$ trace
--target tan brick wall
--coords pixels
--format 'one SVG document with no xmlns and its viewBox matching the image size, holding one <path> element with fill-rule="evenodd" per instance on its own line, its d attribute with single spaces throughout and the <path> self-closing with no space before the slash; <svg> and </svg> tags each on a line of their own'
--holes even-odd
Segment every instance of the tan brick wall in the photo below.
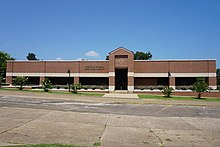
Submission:
<svg viewBox="0 0 220 147">
<path fill-rule="evenodd" d="M 68 62 L 60 61 L 61 62 L 57 61 L 47 61 L 45 65 L 46 65 L 45 72 L 48 73 L 67 73 L 68 69 L 70 69 L 71 73 L 77 73 L 79 70 L 79 65 L 78 67 L 79 63 L 76 61 L 66 61 Z"/>
<path fill-rule="evenodd" d="M 167 73 L 169 69 L 168 62 L 166 61 L 156 61 L 158 62 L 152 61 L 134 61 L 134 72 L 137 73 Z"/>
<path fill-rule="evenodd" d="M 188 60 L 190 61 L 174 61 L 170 62 L 170 72 L 179 73 L 208 73 L 209 71 L 208 65 L 208 61 L 192 61 Z"/>
<path fill-rule="evenodd" d="M 13 63 L 13 62 L 8 61 L 6 64 L 6 68 L 7 66 L 6 71 L 7 72 L 12 72 L 13 70 L 12 71 Z"/>
<path fill-rule="evenodd" d="M 44 72 L 44 68 L 45 62 L 43 61 L 27 61 L 29 62 L 25 61 L 17 61 L 13 63 L 13 72 L 16 73 L 14 72 L 29 73 L 42 73 Z"/>
<path fill-rule="evenodd" d="M 135 73 L 166 73 L 169 71 L 172 73 L 211 73 L 215 73 L 216 67 L 216 61 L 202 60 L 187 60 L 181 61 L 182 60 L 178 61 L 134 61 L 135 68 Z"/>
<path fill-rule="evenodd" d="M 81 61 L 80 64 L 80 73 L 108 73 L 109 71 L 109 62 L 107 61 Z"/>
</svg>

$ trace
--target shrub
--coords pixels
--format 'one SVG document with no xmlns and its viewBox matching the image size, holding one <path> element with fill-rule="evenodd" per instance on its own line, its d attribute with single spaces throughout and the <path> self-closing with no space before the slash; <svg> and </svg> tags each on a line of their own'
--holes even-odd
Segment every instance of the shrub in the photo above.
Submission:
<svg viewBox="0 0 220 147">
<path fill-rule="evenodd" d="M 173 89 L 172 87 L 167 87 L 163 89 L 162 92 L 164 95 L 164 96 L 169 98 L 171 96 Z"/>
<path fill-rule="evenodd" d="M 191 86 L 187 89 L 193 90 L 193 86 Z"/>
<path fill-rule="evenodd" d="M 144 87 L 140 86 L 141 87 L 137 87 L 139 88 L 137 89 L 144 90 Z"/>
<path fill-rule="evenodd" d="M 48 92 L 50 88 L 51 89 L 52 88 L 52 84 L 50 80 L 48 78 L 44 78 L 46 79 L 42 80 L 42 83 L 41 81 L 44 91 L 47 92 Z"/>
<path fill-rule="evenodd" d="M 150 90 L 153 90 L 154 88 L 155 87 L 150 87 Z"/>
<path fill-rule="evenodd" d="M 18 85 L 20 85 L 19 90 L 22 90 L 24 85 L 27 83 L 28 79 L 27 77 L 19 76 L 14 79 L 13 80 L 13 84 Z"/>
<path fill-rule="evenodd" d="M 60 88 L 60 86 L 57 86 L 58 91 Z"/>
<path fill-rule="evenodd" d="M 183 86 L 182 88 L 181 86 L 181 90 L 187 90 L 187 87 Z"/>
<path fill-rule="evenodd" d="M 97 87 L 92 87 L 92 90 L 95 90 L 96 88 Z"/>
<path fill-rule="evenodd" d="M 73 93 L 77 93 L 77 90 L 81 88 L 81 84 L 80 83 L 78 84 L 74 84 L 71 86 L 73 91 Z"/>
<path fill-rule="evenodd" d="M 103 87 L 99 88 L 102 90 L 105 90 L 105 88 Z"/>
<path fill-rule="evenodd" d="M 163 90 L 165 88 L 161 86 L 158 87 L 159 90 Z"/>
<path fill-rule="evenodd" d="M 201 98 L 202 93 L 208 90 L 208 86 L 205 82 L 204 78 L 197 78 L 197 82 L 194 83 L 193 86 L 194 91 L 198 92 L 198 94 L 197 98 Z"/>
<path fill-rule="evenodd" d="M 89 88 L 85 86 L 83 88 L 86 90 Z"/>
</svg>

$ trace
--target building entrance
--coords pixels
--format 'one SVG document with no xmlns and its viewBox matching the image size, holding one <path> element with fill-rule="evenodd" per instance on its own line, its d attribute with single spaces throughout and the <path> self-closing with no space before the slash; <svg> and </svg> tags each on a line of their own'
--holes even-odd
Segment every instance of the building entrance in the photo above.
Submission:
<svg viewBox="0 0 220 147">
<path fill-rule="evenodd" d="M 127 85 L 128 79 L 127 75 L 128 73 L 128 69 L 115 69 L 115 89 L 118 90 L 127 90 Z"/>
</svg>

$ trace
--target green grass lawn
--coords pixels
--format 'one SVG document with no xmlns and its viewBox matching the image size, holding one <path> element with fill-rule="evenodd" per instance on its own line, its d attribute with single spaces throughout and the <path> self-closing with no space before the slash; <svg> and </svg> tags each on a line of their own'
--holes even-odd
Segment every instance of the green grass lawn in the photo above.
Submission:
<svg viewBox="0 0 220 147">
<path fill-rule="evenodd" d="M 218 98 L 203 98 L 199 99 L 195 97 L 190 96 L 186 97 L 188 96 L 171 96 L 171 98 L 167 98 L 161 95 L 152 95 L 142 94 L 138 94 L 139 98 L 142 99 L 156 99 L 171 100 L 192 100 L 199 101 L 197 100 L 204 101 L 216 101 L 220 102 L 220 99 Z"/>
<path fill-rule="evenodd" d="M 92 96 L 101 97 L 105 94 L 101 93 L 85 92 L 71 93 L 73 92 L 63 91 L 54 91 L 44 92 L 43 89 L 37 90 L 28 90 L 26 89 L 20 90 L 17 88 L 1 88 L 0 90 L 14 91 L 25 92 L 41 93 L 45 93 L 58 94 L 66 94 L 70 95 L 83 96 Z"/>
<path fill-rule="evenodd" d="M 80 146 L 72 145 L 68 145 L 54 144 L 37 144 L 35 145 L 24 145 L 10 146 L 7 147 L 84 147 L 86 146 Z"/>
</svg>

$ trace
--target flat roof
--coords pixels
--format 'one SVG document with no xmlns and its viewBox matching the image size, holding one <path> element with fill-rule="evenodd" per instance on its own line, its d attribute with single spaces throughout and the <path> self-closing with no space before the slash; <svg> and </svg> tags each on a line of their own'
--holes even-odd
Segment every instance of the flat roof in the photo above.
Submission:
<svg viewBox="0 0 220 147">
<path fill-rule="evenodd" d="M 7 62 L 46 62 L 48 61 L 51 62 L 49 61 L 54 62 L 107 62 L 110 60 L 7 60 Z M 154 60 L 134 60 L 136 63 L 136 61 L 139 62 L 149 62 L 154 61 L 152 62 L 161 61 L 216 61 L 216 59 L 156 59 Z"/>
</svg>

